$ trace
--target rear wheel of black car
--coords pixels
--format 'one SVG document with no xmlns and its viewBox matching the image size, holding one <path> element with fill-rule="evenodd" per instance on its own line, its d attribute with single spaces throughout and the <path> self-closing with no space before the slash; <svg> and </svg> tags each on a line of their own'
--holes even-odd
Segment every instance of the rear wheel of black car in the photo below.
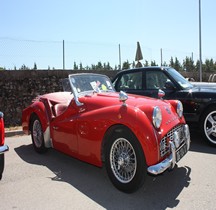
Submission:
<svg viewBox="0 0 216 210">
<path fill-rule="evenodd" d="M 35 151 L 39 153 L 45 153 L 47 150 L 46 146 L 45 148 L 44 139 L 43 132 L 41 123 L 39 119 L 35 114 L 32 119 L 31 128 L 31 133 L 32 141 Z"/>
<path fill-rule="evenodd" d="M 202 135 L 205 140 L 210 144 L 214 146 L 216 146 L 216 107 L 210 107 L 203 113 L 200 124 L 201 126 Z"/>
<path fill-rule="evenodd" d="M 4 170 L 4 154 L 1 154 L 0 157 L 0 181 L 2 179 L 2 175 Z"/>
<path fill-rule="evenodd" d="M 135 191 L 140 187 L 141 187 L 145 179 L 147 168 L 143 152 L 141 146 L 139 142 L 132 132 L 126 129 L 119 130 L 113 134 L 109 140 L 106 146 L 105 160 L 106 168 L 108 175 L 111 181 L 116 188 L 122 191 L 127 193 L 131 193 Z"/>
</svg>

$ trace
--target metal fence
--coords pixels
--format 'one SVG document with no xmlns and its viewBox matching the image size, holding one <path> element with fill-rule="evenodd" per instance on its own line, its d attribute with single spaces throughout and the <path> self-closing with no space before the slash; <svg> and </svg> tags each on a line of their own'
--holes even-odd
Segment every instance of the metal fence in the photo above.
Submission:
<svg viewBox="0 0 216 210">
<path fill-rule="evenodd" d="M 83 67 L 88 67 L 99 62 L 104 63 L 109 63 L 112 68 L 121 66 L 123 62 L 133 63 L 135 61 L 136 43 L 132 44 L 116 43 L 83 42 L 63 41 L 64 40 L 59 41 L 45 40 L 41 41 L 37 40 L 27 40 L 4 37 L 0 37 L 0 67 L 13 70 L 22 68 L 23 65 L 31 69 L 33 69 L 36 63 L 37 69 L 73 69 L 74 61 L 78 66 L 81 62 Z M 190 57 L 193 53 L 189 52 L 181 52 L 177 50 L 161 49 L 162 48 L 155 49 L 141 44 L 142 53 L 144 57 L 142 61 L 144 63 L 147 61 L 150 65 L 151 61 L 155 61 L 157 65 L 165 64 L 169 64 L 171 57 L 177 57 L 181 63 L 186 57 Z M 193 54 L 195 60 L 199 55 Z"/>
</svg>

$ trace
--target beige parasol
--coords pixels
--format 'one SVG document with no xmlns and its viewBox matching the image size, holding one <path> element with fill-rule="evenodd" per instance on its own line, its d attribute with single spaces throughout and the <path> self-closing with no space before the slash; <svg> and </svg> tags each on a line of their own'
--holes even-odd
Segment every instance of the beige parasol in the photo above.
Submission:
<svg viewBox="0 0 216 210">
<path fill-rule="evenodd" d="M 137 42 L 137 48 L 136 52 L 135 61 L 137 61 L 136 67 L 142 67 L 142 63 L 139 61 L 143 59 L 142 51 L 141 50 L 140 44 L 141 43 Z"/>
</svg>

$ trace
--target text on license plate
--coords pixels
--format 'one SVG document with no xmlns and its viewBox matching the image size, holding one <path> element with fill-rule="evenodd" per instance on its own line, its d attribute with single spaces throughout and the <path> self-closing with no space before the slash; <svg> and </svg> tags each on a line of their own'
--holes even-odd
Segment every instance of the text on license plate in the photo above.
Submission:
<svg viewBox="0 0 216 210">
<path fill-rule="evenodd" d="M 176 162 L 178 162 L 187 152 L 187 145 L 185 144 L 181 146 L 176 152 Z"/>
</svg>

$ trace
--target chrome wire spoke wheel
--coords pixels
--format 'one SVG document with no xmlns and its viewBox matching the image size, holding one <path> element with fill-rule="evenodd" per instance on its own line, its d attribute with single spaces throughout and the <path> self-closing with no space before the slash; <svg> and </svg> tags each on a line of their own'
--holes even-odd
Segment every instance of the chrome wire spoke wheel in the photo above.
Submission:
<svg viewBox="0 0 216 210">
<path fill-rule="evenodd" d="M 216 111 L 213 111 L 209 113 L 206 117 L 204 123 L 204 131 L 207 138 L 211 143 L 216 144 Z"/>
<path fill-rule="evenodd" d="M 33 135 L 32 133 L 33 140 L 35 144 L 35 146 L 39 148 L 40 147 L 42 146 L 43 142 L 43 137 L 42 128 L 40 123 L 39 120 L 35 120 L 33 124 L 33 131 L 32 129 Z"/>
<path fill-rule="evenodd" d="M 38 117 L 39 116 L 34 115 L 33 117 L 32 115 L 31 122 L 31 129 L 30 127 L 31 133 L 32 141 L 35 151 L 39 153 L 44 153 L 48 150 L 47 149 L 45 146 L 43 132 L 41 122 Z"/>
<path fill-rule="evenodd" d="M 116 139 L 116 140 L 113 144 L 110 151 L 110 162 L 111 168 L 115 177 L 122 183 L 129 183 L 134 177 L 136 173 L 137 167 L 137 160 L 135 151 L 133 147 L 129 141 L 127 139 L 123 138 L 118 138 L 120 139 Z"/>
<path fill-rule="evenodd" d="M 127 193 L 131 193 L 137 190 L 144 183 L 147 172 L 147 167 L 145 157 L 143 152 L 142 147 L 139 141 L 134 134 L 134 133 L 124 126 L 115 126 L 115 132 L 110 132 L 108 138 L 106 138 L 105 147 L 105 164 L 108 175 L 111 181 L 116 188 L 122 191 Z"/>
</svg>

